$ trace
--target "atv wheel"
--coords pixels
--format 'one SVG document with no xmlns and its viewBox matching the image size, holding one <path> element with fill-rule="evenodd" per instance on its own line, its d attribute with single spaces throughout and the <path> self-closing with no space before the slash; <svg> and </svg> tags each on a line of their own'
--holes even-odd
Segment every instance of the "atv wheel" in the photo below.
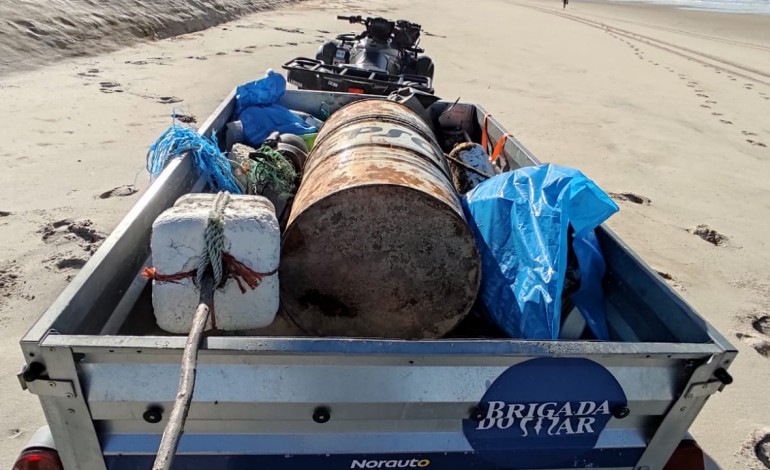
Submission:
<svg viewBox="0 0 770 470">
<path fill-rule="evenodd" d="M 428 77 L 432 79 L 434 74 L 434 64 L 432 60 L 429 56 L 422 55 L 417 59 L 416 68 L 417 75 Z"/>
</svg>

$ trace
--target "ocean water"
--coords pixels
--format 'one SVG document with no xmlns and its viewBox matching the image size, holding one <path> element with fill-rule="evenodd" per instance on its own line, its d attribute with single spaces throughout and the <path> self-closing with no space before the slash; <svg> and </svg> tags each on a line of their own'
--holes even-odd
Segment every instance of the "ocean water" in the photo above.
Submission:
<svg viewBox="0 0 770 470">
<path fill-rule="evenodd" d="M 683 9 L 697 10 L 726 13 L 747 14 L 770 15 L 770 0 L 611 0 L 618 2 L 625 2 L 646 3 L 668 5 L 676 6 Z M 768 23 L 768 28 L 770 28 L 770 19 Z"/>
<path fill-rule="evenodd" d="M 160 39 L 201 30 L 239 17 L 246 14 L 293 3 L 299 0 L 0 0 L 0 75 L 19 70 L 29 69 L 64 58 L 93 55 L 121 48 L 146 39 Z"/>
</svg>

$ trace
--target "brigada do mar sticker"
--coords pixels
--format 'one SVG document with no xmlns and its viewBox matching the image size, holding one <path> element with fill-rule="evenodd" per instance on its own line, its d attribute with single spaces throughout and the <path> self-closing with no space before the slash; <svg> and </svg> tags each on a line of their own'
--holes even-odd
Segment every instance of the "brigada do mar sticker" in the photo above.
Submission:
<svg viewBox="0 0 770 470">
<path fill-rule="evenodd" d="M 500 468 L 548 468 L 571 467 L 578 463 L 582 466 L 590 465 L 590 455 L 600 435 L 613 416 L 623 417 L 628 414 L 626 395 L 612 373 L 598 363 L 583 358 L 535 358 L 506 369 L 488 388 L 471 418 L 463 420 L 463 432 L 472 447 L 480 457 Z"/>
</svg>

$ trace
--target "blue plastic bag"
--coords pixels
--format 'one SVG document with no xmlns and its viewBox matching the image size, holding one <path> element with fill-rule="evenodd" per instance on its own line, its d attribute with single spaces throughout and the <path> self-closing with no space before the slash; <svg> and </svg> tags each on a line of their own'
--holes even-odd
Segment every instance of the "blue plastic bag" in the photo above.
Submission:
<svg viewBox="0 0 770 470">
<path fill-rule="evenodd" d="M 275 103 L 285 94 L 286 82 L 283 76 L 269 69 L 264 78 L 237 87 L 236 93 L 235 120 L 242 121 L 244 139 L 246 143 L 253 147 L 259 147 L 270 134 L 275 131 L 300 135 L 317 132 L 316 128 L 307 124 L 300 118 L 285 107 Z"/>
<path fill-rule="evenodd" d="M 557 339 L 559 335 L 562 293 L 567 265 L 569 224 L 574 228 L 573 248 L 579 264 L 581 283 L 578 291 L 572 294 L 571 299 L 583 314 L 591 330 L 598 339 L 609 339 L 601 283 L 606 268 L 593 230 L 619 209 L 617 205 L 594 183 L 577 170 L 548 164 L 500 174 L 482 183 L 464 196 L 463 207 L 478 244 L 482 262 L 482 280 L 480 296 L 494 323 L 511 337 L 531 339 Z"/>
</svg>

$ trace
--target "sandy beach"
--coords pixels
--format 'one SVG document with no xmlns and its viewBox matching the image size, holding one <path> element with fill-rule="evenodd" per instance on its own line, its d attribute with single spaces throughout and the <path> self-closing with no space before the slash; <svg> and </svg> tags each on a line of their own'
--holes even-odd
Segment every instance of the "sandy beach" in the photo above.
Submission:
<svg viewBox="0 0 770 470">
<path fill-rule="evenodd" d="M 36 397 L 21 390 L 15 376 L 23 363 L 18 340 L 61 291 L 147 187 L 150 180 L 144 168 L 146 150 L 171 123 L 172 112 L 202 122 L 233 87 L 259 77 L 297 55 L 312 55 L 322 39 L 351 29 L 333 18 L 338 14 L 375 14 L 421 22 L 427 32 L 421 42 L 436 62 L 435 92 L 444 99 L 480 102 L 542 161 L 578 168 L 609 192 L 630 194 L 608 223 L 646 262 L 665 275 L 687 301 L 741 350 L 731 370 L 735 383 L 709 401 L 690 431 L 720 468 L 727 470 L 764 469 L 754 452 L 754 441 L 770 433 L 770 248 L 770 32 L 767 16 L 712 13 L 641 4 L 615 4 L 573 1 L 565 11 L 557 0 L 479 0 L 472 8 L 464 0 L 361 0 L 311 0 L 297 5 L 254 14 L 198 32 L 138 44 L 110 53 L 64 60 L 31 70 L 9 68 L 0 79 L 0 343 L 0 468 L 9 468 L 24 443 L 45 420 Z M 701 224 L 711 229 L 703 238 L 694 233 Z"/>
</svg>

